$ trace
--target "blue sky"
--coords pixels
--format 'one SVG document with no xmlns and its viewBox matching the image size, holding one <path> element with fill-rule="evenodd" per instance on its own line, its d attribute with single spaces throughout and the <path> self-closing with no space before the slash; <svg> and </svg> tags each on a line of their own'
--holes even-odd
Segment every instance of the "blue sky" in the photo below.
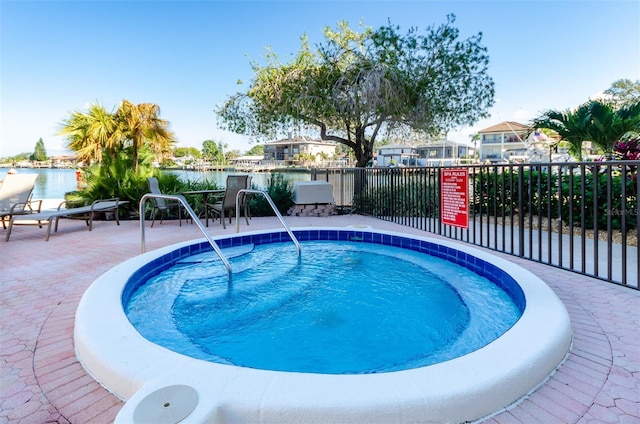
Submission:
<svg viewBox="0 0 640 424">
<path fill-rule="evenodd" d="M 162 118 L 169 120 L 180 146 L 201 148 L 205 139 L 221 141 L 242 152 L 250 148 L 246 138 L 217 129 L 214 108 L 228 96 L 245 87 L 252 77 L 250 60 L 261 61 L 267 45 L 285 59 L 299 50 L 300 36 L 306 33 L 312 44 L 322 41 L 322 29 L 345 19 L 354 29 L 360 21 L 375 28 L 389 21 L 405 31 L 412 26 L 424 31 L 428 26 L 443 23 L 450 12 L 456 15 L 456 24 L 464 38 L 481 32 L 490 57 L 490 73 L 496 83 L 496 101 L 491 118 L 449 134 L 450 139 L 466 143 L 471 133 L 507 119 L 526 123 L 545 109 L 573 108 L 602 92 L 619 78 L 640 79 L 640 2 L 635 0 L 549 1 L 424 1 L 205 1 L 102 1 L 0 0 L 0 158 L 33 150 L 39 138 L 43 139 L 49 155 L 65 154 L 66 141 L 57 135 L 61 122 L 76 110 L 84 111 L 94 101 L 113 111 L 124 98 L 135 103 L 149 102 L 159 104 Z"/>
</svg>

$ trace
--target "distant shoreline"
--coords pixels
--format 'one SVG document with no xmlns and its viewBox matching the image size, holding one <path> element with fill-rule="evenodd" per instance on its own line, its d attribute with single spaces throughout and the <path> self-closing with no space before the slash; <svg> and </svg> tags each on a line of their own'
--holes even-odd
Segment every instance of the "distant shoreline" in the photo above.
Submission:
<svg viewBox="0 0 640 424">
<path fill-rule="evenodd" d="M 35 184 L 32 198 L 35 200 L 63 200 L 66 192 L 77 191 L 77 183 L 74 169 L 46 168 L 16 168 L 17 172 L 22 174 L 31 173 L 36 173 L 39 175 Z M 178 174 L 179 177 L 184 180 L 191 180 L 206 179 L 219 185 L 224 187 L 226 176 L 230 173 L 250 173 L 254 175 L 253 182 L 256 186 L 266 188 L 268 184 L 268 179 L 272 172 L 282 173 L 291 175 L 289 178 L 292 182 L 310 179 L 310 170 L 303 168 L 282 168 L 268 172 L 234 171 L 205 171 L 184 169 L 181 167 L 163 168 L 162 171 Z M 0 181 L 3 179 L 11 167 L 0 167 Z"/>
</svg>

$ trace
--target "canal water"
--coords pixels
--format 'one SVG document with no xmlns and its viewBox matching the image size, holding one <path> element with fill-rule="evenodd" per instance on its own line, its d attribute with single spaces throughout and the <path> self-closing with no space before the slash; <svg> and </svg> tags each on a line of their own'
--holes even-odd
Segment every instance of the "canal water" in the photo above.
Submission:
<svg viewBox="0 0 640 424">
<path fill-rule="evenodd" d="M 74 169 L 50 169 L 46 168 L 38 169 L 32 169 L 18 168 L 17 173 L 37 173 L 38 177 L 35 184 L 32 198 L 35 200 L 42 199 L 63 199 L 66 192 L 74 191 L 78 188 Z M 226 178 L 231 172 L 211 171 L 170 170 L 172 171 L 165 171 L 177 174 L 182 181 L 207 181 L 215 183 L 220 187 L 224 187 Z M 279 172 L 293 183 L 297 181 L 306 181 L 310 180 L 310 173 L 306 172 Z M 252 184 L 261 189 L 266 189 L 270 173 L 256 173 L 252 175 Z M 0 168 L 0 180 L 3 180 L 10 168 Z"/>
</svg>

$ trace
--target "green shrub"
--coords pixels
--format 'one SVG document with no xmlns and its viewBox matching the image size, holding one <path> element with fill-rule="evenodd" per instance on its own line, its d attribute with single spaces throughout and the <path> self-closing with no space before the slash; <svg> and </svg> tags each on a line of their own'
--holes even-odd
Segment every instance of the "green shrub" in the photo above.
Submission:
<svg viewBox="0 0 640 424">
<path fill-rule="evenodd" d="M 597 215 L 597 229 L 606 230 L 610 218 L 612 230 L 622 230 L 622 216 L 626 217 L 625 230 L 637 228 L 637 216 L 638 204 L 635 195 L 635 174 L 630 174 L 624 183 L 620 174 L 611 174 L 611 201 L 607 203 L 607 194 L 608 176 L 603 174 L 588 172 L 583 175 L 550 174 L 541 170 L 522 170 L 521 180 L 522 194 L 522 208 L 518 211 L 519 197 L 519 175 L 517 170 L 498 173 L 490 172 L 476 178 L 473 191 L 472 211 L 490 216 L 499 216 L 517 213 L 555 219 L 560 217 L 564 223 L 568 224 L 571 216 L 574 225 L 582 225 L 583 219 L 585 228 L 595 228 L 594 215 Z M 622 187 L 625 183 L 625 203 L 623 208 Z"/>
<path fill-rule="evenodd" d="M 73 191 L 65 193 L 64 199 L 66 203 L 66 208 L 73 208 L 85 206 L 87 204 L 87 200 L 83 197 L 81 191 Z"/>
<path fill-rule="evenodd" d="M 139 166 L 138 171 L 134 172 L 129 159 L 125 156 L 105 163 L 94 165 L 84 171 L 87 187 L 78 191 L 66 193 L 65 198 L 68 207 L 81 206 L 100 199 L 116 198 L 130 202 L 119 210 L 123 218 L 139 216 L 139 204 L 143 195 L 149 193 L 147 178 L 154 177 L 158 179 L 160 190 L 165 194 L 180 194 L 186 191 L 190 191 L 210 189 L 220 189 L 215 183 L 195 181 L 182 181 L 177 175 L 152 168 L 149 164 Z M 187 201 L 198 215 L 203 209 L 202 196 L 188 196 Z M 146 201 L 145 211 L 151 210 L 151 201 Z"/>
<path fill-rule="evenodd" d="M 583 177 L 575 174 L 572 178 L 564 177 L 562 184 L 562 197 L 563 201 L 562 214 L 562 219 L 564 223 L 569 223 L 569 205 L 573 205 L 573 220 L 575 225 L 580 225 L 584 219 L 585 228 L 594 228 L 596 225 L 593 214 L 597 212 L 597 229 L 607 230 L 609 218 L 612 230 L 622 230 L 622 217 L 625 216 L 626 231 L 637 228 L 638 214 L 638 205 L 634 178 L 627 178 L 625 182 L 620 175 L 611 175 L 610 203 L 607 196 L 608 175 L 589 173 Z M 624 208 L 623 203 L 622 189 L 624 183 L 625 190 Z M 573 188 L 573 198 L 570 198 L 571 185 Z M 584 197 L 582 196 L 583 186 L 584 180 Z"/>
<path fill-rule="evenodd" d="M 557 195 L 557 175 L 532 168 L 522 170 L 522 181 L 519 183 L 519 174 L 518 170 L 503 169 L 502 172 L 489 172 L 476 175 L 473 191 L 473 197 L 471 201 L 471 210 L 475 213 L 480 213 L 493 216 L 498 215 L 515 213 L 530 214 L 548 216 L 550 211 L 552 217 L 557 217 L 558 200 Z M 522 184 L 522 204 L 519 210 L 520 183 Z"/>
<path fill-rule="evenodd" d="M 271 198 L 281 214 L 285 215 L 289 209 L 293 204 L 293 185 L 291 181 L 285 178 L 282 174 L 276 173 L 272 173 L 269 178 L 267 188 L 255 188 L 266 191 Z M 263 196 L 253 194 L 250 198 L 249 203 L 252 216 L 271 216 L 275 215 L 271 207 Z"/>
<path fill-rule="evenodd" d="M 472 184 L 470 199 L 470 210 L 472 214 L 495 217 L 506 217 L 514 214 L 529 218 L 533 216 L 548 219 L 560 219 L 568 226 L 570 217 L 574 226 L 584 225 L 585 229 L 592 229 L 595 225 L 600 230 L 606 230 L 609 223 L 612 230 L 628 231 L 638 227 L 637 173 L 635 166 L 628 166 L 625 180 L 618 169 L 611 173 L 609 202 L 607 198 L 608 177 L 599 166 L 585 167 L 585 176 L 577 174 L 579 168 L 574 168 L 573 174 L 563 173 L 549 173 L 547 167 L 543 166 L 504 168 L 499 167 L 470 176 Z M 439 213 L 439 190 L 437 179 L 420 174 L 414 178 L 410 172 L 402 172 L 396 169 L 380 171 L 362 184 L 363 189 L 354 194 L 354 207 L 361 213 L 382 217 L 437 217 Z M 624 186 L 625 196 L 621 195 Z"/>
<path fill-rule="evenodd" d="M 398 169 L 387 170 L 385 174 L 375 177 L 375 186 L 372 181 L 363 184 L 365 188 L 354 195 L 354 205 L 357 211 L 378 216 L 391 217 L 395 216 L 428 217 L 437 216 L 439 208 L 437 195 L 438 187 L 436 178 L 426 178 L 421 174 L 411 174 Z"/>
<path fill-rule="evenodd" d="M 122 154 L 122 156 L 90 167 L 84 171 L 87 187 L 67 197 L 71 198 L 75 197 L 74 202 L 80 203 L 82 199 L 87 204 L 99 199 L 118 198 L 129 203 L 122 207 L 120 211 L 123 217 L 137 214 L 139 201 L 144 193 L 148 192 L 146 178 L 150 175 L 151 167 L 139 166 L 138 172 L 134 172 L 130 159 Z"/>
</svg>

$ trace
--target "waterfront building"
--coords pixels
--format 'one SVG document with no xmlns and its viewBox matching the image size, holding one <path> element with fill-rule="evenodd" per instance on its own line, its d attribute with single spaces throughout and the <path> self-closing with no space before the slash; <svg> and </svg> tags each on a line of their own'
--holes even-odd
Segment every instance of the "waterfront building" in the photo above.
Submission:
<svg viewBox="0 0 640 424">
<path fill-rule="evenodd" d="M 527 144 L 526 140 L 532 129 L 528 126 L 514 121 L 505 121 L 479 131 L 480 139 L 480 162 L 503 163 L 509 162 L 513 158 L 523 158 L 527 156 Z"/>
<path fill-rule="evenodd" d="M 322 157 L 333 158 L 336 151 L 336 144 L 332 142 L 326 141 L 319 139 L 313 139 L 302 137 L 293 137 L 265 143 L 264 146 L 264 160 L 275 164 L 279 166 L 287 166 L 297 164 L 303 158 L 311 158 L 321 160 Z"/>
<path fill-rule="evenodd" d="M 417 166 L 441 166 L 456 165 L 462 163 L 469 163 L 473 155 L 473 148 L 468 145 L 450 140 L 444 139 L 415 147 L 417 155 Z"/>
<path fill-rule="evenodd" d="M 394 144 L 380 146 L 376 150 L 376 165 L 381 167 L 392 166 L 416 166 L 416 162 L 417 154 L 415 150 L 415 146 Z"/>
</svg>

